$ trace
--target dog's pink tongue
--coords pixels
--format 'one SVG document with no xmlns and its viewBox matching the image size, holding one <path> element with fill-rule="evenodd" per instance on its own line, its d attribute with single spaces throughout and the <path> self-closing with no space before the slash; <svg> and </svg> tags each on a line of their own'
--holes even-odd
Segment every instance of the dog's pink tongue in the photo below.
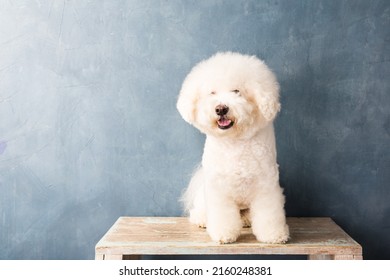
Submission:
<svg viewBox="0 0 390 280">
<path fill-rule="evenodd" d="M 231 122 L 231 120 L 227 119 L 220 119 L 219 121 L 218 119 L 218 124 L 221 126 L 228 126 Z"/>
</svg>

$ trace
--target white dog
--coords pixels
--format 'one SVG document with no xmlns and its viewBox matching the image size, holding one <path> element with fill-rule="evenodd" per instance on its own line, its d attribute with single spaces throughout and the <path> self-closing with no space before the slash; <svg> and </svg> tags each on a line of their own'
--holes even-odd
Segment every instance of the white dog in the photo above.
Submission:
<svg viewBox="0 0 390 280">
<path fill-rule="evenodd" d="M 285 217 L 283 192 L 279 184 L 278 166 L 276 162 L 275 136 L 272 122 L 280 109 L 279 98 L 279 86 L 274 75 L 266 65 L 255 57 L 228 52 L 219 53 L 195 66 L 185 79 L 177 103 L 177 107 L 184 120 L 193 125 L 207 135 L 201 165 L 194 175 L 183 197 L 186 209 L 189 213 L 191 222 L 201 227 L 206 227 L 211 238 L 221 243 L 230 243 L 236 241 L 243 226 L 252 226 L 253 233 L 260 242 L 273 243 L 285 243 L 289 237 L 289 232 Z"/>
</svg>

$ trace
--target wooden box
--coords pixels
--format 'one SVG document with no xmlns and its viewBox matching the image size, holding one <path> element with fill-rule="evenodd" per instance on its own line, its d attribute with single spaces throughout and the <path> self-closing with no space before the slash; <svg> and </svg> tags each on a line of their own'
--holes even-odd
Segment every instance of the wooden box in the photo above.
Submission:
<svg viewBox="0 0 390 280">
<path fill-rule="evenodd" d="M 329 218 L 287 218 L 287 222 L 290 228 L 290 240 L 285 244 L 265 244 L 257 241 L 249 228 L 243 228 L 240 236 L 236 243 L 222 245 L 212 241 L 205 230 L 189 223 L 187 218 L 181 217 L 120 217 L 111 228 L 96 245 L 95 251 L 97 260 L 121 259 L 139 259 L 144 255 L 178 255 L 178 259 L 183 255 L 287 255 L 308 255 L 308 259 L 362 259 L 362 247 Z"/>
</svg>

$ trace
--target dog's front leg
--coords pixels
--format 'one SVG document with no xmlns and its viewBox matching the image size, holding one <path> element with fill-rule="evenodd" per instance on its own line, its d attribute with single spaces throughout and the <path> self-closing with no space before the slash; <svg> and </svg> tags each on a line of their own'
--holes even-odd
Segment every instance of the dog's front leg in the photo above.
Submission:
<svg viewBox="0 0 390 280">
<path fill-rule="evenodd" d="M 278 185 L 274 187 L 259 193 L 254 198 L 250 206 L 251 207 L 250 212 L 252 223 L 252 229 L 258 241 L 266 243 L 285 243 L 289 238 L 289 229 L 286 221 L 284 207 L 284 198 L 282 190 Z"/>
<path fill-rule="evenodd" d="M 233 200 L 224 195 L 213 190 L 207 192 L 207 230 L 212 240 L 216 241 L 222 244 L 235 242 L 240 234 L 242 226 L 241 218 L 240 214 L 240 210 Z"/>
</svg>

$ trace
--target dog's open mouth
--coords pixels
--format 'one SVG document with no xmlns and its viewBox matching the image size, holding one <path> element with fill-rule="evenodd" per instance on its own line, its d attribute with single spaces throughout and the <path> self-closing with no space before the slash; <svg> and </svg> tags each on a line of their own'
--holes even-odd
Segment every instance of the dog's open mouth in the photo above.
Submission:
<svg viewBox="0 0 390 280">
<path fill-rule="evenodd" d="M 235 122 L 229 119 L 225 116 L 221 116 L 217 121 L 218 126 L 219 128 L 224 130 L 228 129 L 232 127 L 234 123 Z"/>
</svg>

